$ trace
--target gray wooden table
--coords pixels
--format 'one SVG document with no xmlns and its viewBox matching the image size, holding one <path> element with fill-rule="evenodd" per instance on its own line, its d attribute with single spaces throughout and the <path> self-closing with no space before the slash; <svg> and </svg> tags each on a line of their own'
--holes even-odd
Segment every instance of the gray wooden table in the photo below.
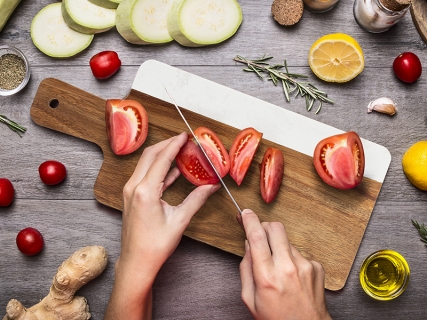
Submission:
<svg viewBox="0 0 427 320">
<path fill-rule="evenodd" d="M 359 27 L 353 17 L 353 0 L 342 0 L 332 11 L 322 14 L 304 13 L 302 20 L 294 27 L 286 28 L 276 24 L 270 12 L 271 1 L 240 0 L 244 20 L 236 35 L 228 41 L 216 46 L 200 48 L 185 48 L 174 42 L 163 46 L 139 46 L 126 43 L 114 29 L 96 36 L 91 46 L 76 57 L 60 60 L 47 57 L 33 46 L 29 32 L 32 17 L 51 0 L 23 0 L 0 35 L 0 45 L 7 44 L 21 49 L 29 59 L 32 73 L 30 83 L 22 92 L 11 97 L 0 97 L 0 112 L 29 128 L 22 138 L 0 124 L 0 176 L 9 178 L 15 186 L 16 198 L 10 207 L 0 209 L 0 318 L 8 301 L 14 297 L 28 307 L 38 302 L 48 291 L 52 278 L 61 262 L 80 247 L 95 244 L 105 246 L 109 255 L 109 263 L 105 272 L 78 292 L 88 299 L 93 319 L 102 319 L 112 287 L 114 266 L 120 250 L 121 213 L 97 203 L 93 195 L 93 186 L 102 161 L 101 151 L 93 144 L 40 127 L 31 121 L 29 110 L 40 81 L 47 77 L 55 77 L 104 98 L 120 98 L 127 95 L 138 67 L 146 60 L 153 59 L 169 64 L 343 130 L 354 130 L 361 136 L 388 148 L 392 156 L 391 165 L 345 287 L 337 292 L 326 291 L 328 309 L 335 319 L 423 319 L 427 311 L 425 284 L 427 276 L 427 249 L 420 241 L 411 219 L 427 223 L 427 193 L 417 189 L 408 182 L 401 168 L 401 158 L 406 149 L 416 141 L 427 139 L 427 123 L 426 74 L 415 84 L 407 85 L 396 79 L 391 68 L 394 58 L 403 51 L 412 51 L 419 56 L 423 65 L 427 67 L 426 45 L 418 34 L 409 15 L 386 33 L 370 35 Z M 180 245 L 161 270 L 154 285 L 154 319 L 249 319 L 250 315 L 240 298 L 240 279 L 238 269 L 241 258 L 184 237 Z M 345 84 L 329 84 L 317 79 L 308 67 L 307 56 L 311 44 L 319 37 L 330 32 L 344 32 L 356 38 L 363 49 L 366 61 L 365 71 L 354 80 Z M 287 103 L 280 88 L 260 80 L 255 75 L 242 72 L 242 66 L 233 63 L 233 57 L 238 54 L 248 57 L 258 57 L 265 53 L 274 56 L 276 63 L 286 58 L 291 71 L 310 75 L 311 82 L 328 92 L 336 105 L 325 105 L 319 115 L 306 111 L 304 100 L 299 98 Z M 378 302 L 367 296 L 360 287 L 358 278 L 361 262 L 368 254 L 383 248 L 395 249 L 405 256 L 411 268 L 411 280 L 404 294 L 391 302 Z M 109 81 L 96 81 L 88 65 L 90 57 L 102 50 L 117 50 L 123 64 L 120 71 Z M 15 242 L 16 234 L 28 225 L 39 229 L 45 237 L 45 248 L 38 256 L 27 257 L 18 252 Z M 50 158 L 65 163 L 69 175 L 62 185 L 52 187 L 43 185 L 38 176 L 38 166 Z M 366 113 L 367 102 L 386 95 L 398 103 L 399 111 L 394 117 Z M 348 237 L 352 236 L 352 226 L 348 225 Z"/>
</svg>

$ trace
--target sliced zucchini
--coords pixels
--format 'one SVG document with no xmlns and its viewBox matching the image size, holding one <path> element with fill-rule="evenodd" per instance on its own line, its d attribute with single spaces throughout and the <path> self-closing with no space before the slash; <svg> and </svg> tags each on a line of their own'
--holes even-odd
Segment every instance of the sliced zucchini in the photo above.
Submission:
<svg viewBox="0 0 427 320">
<path fill-rule="evenodd" d="M 0 0 L 0 32 L 20 2 L 22 0 Z"/>
<path fill-rule="evenodd" d="M 157 44 L 166 43 L 172 41 L 173 39 L 169 34 L 167 27 L 167 15 L 173 4 L 174 0 L 122 0 L 117 9 L 116 27 L 121 36 L 128 42 L 136 44 Z"/>
<path fill-rule="evenodd" d="M 106 9 L 92 3 L 87 0 L 62 0 L 62 13 L 65 20 L 69 27 L 79 32 L 87 34 L 93 34 L 107 31 L 115 26 L 116 14 L 116 9 Z"/>
<path fill-rule="evenodd" d="M 238 29 L 242 21 L 242 13 L 241 8 L 236 0 L 176 0 L 171 10 L 168 15 L 167 24 L 170 35 L 178 42 L 182 45 L 194 47 L 216 44 L 221 42 L 231 37 Z"/>
<path fill-rule="evenodd" d="M 61 12 L 61 3 L 54 3 L 45 7 L 36 14 L 32 21 L 31 28 L 31 37 L 34 44 L 37 48 L 48 56 L 60 58 L 66 57 L 70 57 L 80 52 L 89 46 L 93 39 L 94 35 L 88 35 L 77 32 L 69 27 L 66 23 Z"/>
<path fill-rule="evenodd" d="M 122 0 L 88 0 L 92 3 L 101 7 L 111 9 L 116 9 L 121 1 Z"/>
</svg>

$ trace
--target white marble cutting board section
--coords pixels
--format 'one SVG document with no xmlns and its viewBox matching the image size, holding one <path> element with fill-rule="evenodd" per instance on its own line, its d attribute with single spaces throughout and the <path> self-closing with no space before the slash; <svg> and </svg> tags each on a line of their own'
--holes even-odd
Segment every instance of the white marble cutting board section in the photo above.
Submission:
<svg viewBox="0 0 427 320">
<path fill-rule="evenodd" d="M 132 88 L 165 101 L 171 102 L 163 86 L 165 85 L 179 106 L 239 129 L 243 129 L 247 127 L 253 127 L 263 133 L 263 138 L 274 142 L 307 155 L 312 156 L 315 147 L 320 140 L 329 136 L 344 132 L 333 127 L 298 114 L 227 87 L 163 63 L 153 60 L 148 60 L 140 66 L 133 83 Z M 384 147 L 362 138 L 365 154 L 365 177 L 383 183 L 391 160 L 390 152 Z"/>
</svg>

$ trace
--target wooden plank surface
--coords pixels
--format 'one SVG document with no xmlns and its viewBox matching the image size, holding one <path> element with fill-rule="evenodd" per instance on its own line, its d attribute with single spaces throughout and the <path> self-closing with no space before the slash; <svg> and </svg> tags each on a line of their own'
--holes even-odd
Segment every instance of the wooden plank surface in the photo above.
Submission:
<svg viewBox="0 0 427 320">
<path fill-rule="evenodd" d="M 244 21 L 236 35 L 226 43 L 207 48 L 186 48 L 174 43 L 158 47 L 129 45 L 113 30 L 95 37 L 93 44 L 84 52 L 73 58 L 60 60 L 49 58 L 38 51 L 32 44 L 29 31 L 32 17 L 51 0 L 27 1 L 23 0 L 0 34 L 0 44 L 14 45 L 23 51 L 30 61 L 32 76 L 25 90 L 11 97 L 0 97 L 0 111 L 29 129 L 22 139 L 0 124 L 0 175 L 13 181 L 17 196 L 12 206 L 0 209 L 0 311 L 12 297 L 20 299 L 27 306 L 37 303 L 47 292 L 54 274 L 60 263 L 78 248 L 90 244 L 105 245 L 110 256 L 107 269 L 99 278 L 85 286 L 78 294 L 88 297 L 93 319 L 102 319 L 113 282 L 114 264 L 119 254 L 121 217 L 120 212 L 98 204 L 93 195 L 93 187 L 103 159 L 99 147 L 92 143 L 42 128 L 31 121 L 29 110 L 39 84 L 44 78 L 55 77 L 104 99 L 125 97 L 140 64 L 149 59 L 155 59 L 312 118 L 343 130 L 355 130 L 363 137 L 386 147 L 391 152 L 392 162 L 345 287 L 337 292 L 326 291 L 327 305 L 334 319 L 421 319 L 427 312 L 425 285 L 427 270 L 427 253 L 409 219 L 427 223 L 427 193 L 414 188 L 405 177 L 401 168 L 401 158 L 406 149 L 414 142 L 427 139 L 426 102 L 425 94 L 426 80 L 425 73 L 415 84 L 407 85 L 397 80 L 391 70 L 392 61 L 400 52 L 411 51 L 419 56 L 423 65 L 427 66 L 426 45 L 417 32 L 409 14 L 398 24 L 384 34 L 369 34 L 359 27 L 352 16 L 353 1 L 341 0 L 334 9 L 324 14 L 305 12 L 302 19 L 295 27 L 285 28 L 276 24 L 271 16 L 269 1 L 241 0 Z M 162 268 L 154 287 L 154 319 L 251 319 L 240 298 L 239 257 L 184 237 L 177 250 Z M 241 71 L 241 67 L 231 60 L 237 54 L 255 58 L 265 53 L 270 54 L 279 62 L 286 58 L 291 71 L 309 75 L 312 83 L 327 91 L 336 103 L 333 107 L 326 105 L 318 115 L 304 111 L 304 100 L 294 99 L 287 104 L 279 88 Z M 363 49 L 366 61 L 365 70 L 353 81 L 342 85 L 328 84 L 316 79 L 308 67 L 307 54 L 311 44 L 319 37 L 330 32 L 345 32 L 356 38 Z M 363 259 L 372 252 L 384 248 L 394 249 L 404 255 L 411 268 L 411 279 L 405 293 L 395 300 L 386 303 L 374 301 L 363 292 L 358 281 L 358 270 Z M 123 62 L 121 70 L 111 80 L 95 81 L 88 66 L 89 57 L 102 50 L 116 50 Z M 22 256 L 16 248 L 15 239 L 17 232 L 26 226 L 34 226 L 42 232 L 47 243 L 41 255 L 31 258 Z M 47 187 L 39 181 L 37 167 L 51 157 L 67 165 L 68 178 L 58 187 Z M 368 102 L 382 96 L 389 96 L 398 104 L 399 110 L 395 117 L 377 114 L 365 114 Z"/>
<path fill-rule="evenodd" d="M 308 258 L 320 262 L 326 271 L 325 287 L 331 290 L 339 290 L 344 286 L 374 206 L 382 184 L 365 177 L 357 188 L 344 191 L 329 187 L 320 179 L 314 169 L 312 157 L 269 141 L 262 139 L 260 145 L 243 183 L 239 188 L 228 175 L 224 180 L 229 187 L 237 202 L 258 212 L 262 221 L 279 221 L 283 223 L 293 244 Z M 32 120 L 41 126 L 94 142 L 102 149 L 104 160 L 94 187 L 94 193 L 97 200 L 103 204 L 121 211 L 123 207 L 122 189 L 133 172 L 142 149 L 187 130 L 186 126 L 177 113 L 173 105 L 132 89 L 126 98 L 138 101 L 145 107 L 149 118 L 149 133 L 146 141 L 139 151 L 126 156 L 117 156 L 112 153 L 106 136 L 105 119 L 105 100 L 56 79 L 48 78 L 41 82 L 30 111 Z M 236 211 L 226 192 L 222 189 L 213 195 L 194 217 L 185 233 L 189 237 L 237 255 L 244 256 L 244 232 L 235 220 Z M 259 168 L 264 152 L 270 146 L 280 149 L 285 158 L 285 171 L 281 190 L 276 200 L 268 205 L 263 202 L 259 193 Z M 183 109 L 185 117 L 194 127 L 205 126 L 216 132 L 228 150 L 239 130 L 190 111 Z M 168 203 L 179 205 L 193 187 L 182 175 L 164 194 L 164 198 Z M 54 99 L 60 104 L 53 109 L 50 105 Z M 348 225 L 352 225 L 353 233 L 349 236 L 347 230 Z M 318 209 L 315 213 L 313 207 Z"/>
</svg>

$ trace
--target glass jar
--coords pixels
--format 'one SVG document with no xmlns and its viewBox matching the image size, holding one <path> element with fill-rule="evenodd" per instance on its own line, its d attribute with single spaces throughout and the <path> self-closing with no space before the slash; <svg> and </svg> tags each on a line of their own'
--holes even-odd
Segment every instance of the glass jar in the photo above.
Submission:
<svg viewBox="0 0 427 320">
<path fill-rule="evenodd" d="M 354 17 L 358 24 L 366 31 L 374 33 L 380 33 L 388 30 L 392 26 L 402 19 L 410 7 L 410 4 L 404 5 L 399 4 L 394 6 L 393 10 L 386 6 L 385 3 L 393 3 L 393 0 L 355 0 L 354 5 Z"/>
<path fill-rule="evenodd" d="M 368 295 L 377 300 L 390 300 L 395 298 L 402 294 L 406 288 L 408 284 L 410 276 L 410 271 L 409 266 L 404 257 L 395 251 L 391 250 L 380 250 L 370 255 L 364 260 L 360 269 L 360 283 L 363 289 Z"/>
<path fill-rule="evenodd" d="M 303 0 L 303 2 L 305 6 L 309 11 L 317 13 L 325 12 L 333 8 L 339 0 Z"/>
<path fill-rule="evenodd" d="M 15 55 L 20 58 L 25 66 L 25 72 L 23 76 L 22 81 L 15 87 L 11 89 L 9 88 L 5 88 L 0 85 L 0 96 L 7 96 L 12 95 L 18 92 L 26 86 L 30 78 L 30 70 L 29 63 L 27 59 L 23 53 L 18 49 L 14 47 L 6 45 L 0 45 L 0 58 L 6 55 L 11 55 L 9 54 Z M 0 67 L 0 76 L 4 77 L 2 74 L 2 67 Z M 1 80 L 5 81 L 5 77 Z"/>
</svg>

